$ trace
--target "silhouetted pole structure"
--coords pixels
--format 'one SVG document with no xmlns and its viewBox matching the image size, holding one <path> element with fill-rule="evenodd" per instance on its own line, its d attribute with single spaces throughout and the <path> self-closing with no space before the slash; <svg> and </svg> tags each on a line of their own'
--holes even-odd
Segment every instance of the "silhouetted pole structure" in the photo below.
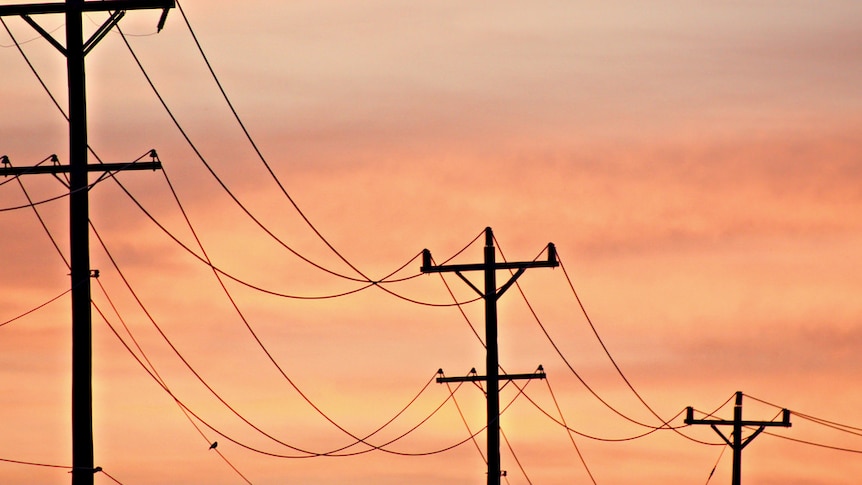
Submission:
<svg viewBox="0 0 862 485">
<path fill-rule="evenodd" d="M 790 410 L 782 409 L 782 421 L 747 421 L 742 419 L 742 404 L 743 392 L 737 391 L 735 397 L 734 416 L 733 420 L 693 419 L 693 407 L 687 407 L 686 413 L 685 424 L 690 425 L 700 425 L 707 424 L 732 448 L 733 454 L 732 485 L 741 485 L 741 466 L 742 450 L 767 427 L 791 427 L 790 418 Z M 716 427 L 720 425 L 729 425 L 734 427 L 731 436 L 732 442 Z M 758 427 L 751 435 L 744 439 L 742 437 L 742 427 Z"/>
<path fill-rule="evenodd" d="M 0 167 L 0 175 L 20 175 L 34 173 L 68 173 L 70 197 L 70 246 L 72 327 L 72 485 L 91 485 L 98 470 L 94 465 L 92 403 L 92 328 L 89 247 L 89 204 L 88 200 L 89 172 L 110 172 L 122 170 L 158 169 L 159 162 L 128 164 L 110 164 L 88 165 L 85 56 L 119 21 L 127 10 L 152 9 L 169 9 L 175 6 L 174 0 L 114 0 L 102 1 L 68 0 L 64 3 L 43 3 L 0 6 L 0 16 L 20 16 L 66 57 L 67 65 L 69 131 L 69 166 L 56 165 L 48 167 Z M 34 21 L 30 15 L 65 13 L 66 42 L 64 46 Z M 83 35 L 83 12 L 112 12 L 108 18 L 85 43 Z"/>
<path fill-rule="evenodd" d="M 487 431 L 488 485 L 499 485 L 501 477 L 499 417 L 500 413 L 499 398 L 499 382 L 501 378 L 499 373 L 497 326 L 497 301 L 528 268 L 549 267 L 559 266 L 554 244 L 548 243 L 548 259 L 544 261 L 518 262 L 496 262 L 496 252 L 492 230 L 489 226 L 485 231 L 484 263 L 474 264 L 448 265 L 433 266 L 431 260 L 431 252 L 427 249 L 423 250 L 423 263 L 421 269 L 422 273 L 436 273 L 453 272 L 485 300 L 486 376 L 477 376 L 438 378 L 436 382 L 485 381 L 487 385 Z M 461 273 L 471 271 L 484 271 L 484 291 L 480 290 Z M 499 290 L 496 283 L 496 274 L 497 270 L 517 270 Z M 502 380 L 544 378 L 545 374 L 540 366 L 538 373 L 530 374 L 504 375 Z"/>
</svg>

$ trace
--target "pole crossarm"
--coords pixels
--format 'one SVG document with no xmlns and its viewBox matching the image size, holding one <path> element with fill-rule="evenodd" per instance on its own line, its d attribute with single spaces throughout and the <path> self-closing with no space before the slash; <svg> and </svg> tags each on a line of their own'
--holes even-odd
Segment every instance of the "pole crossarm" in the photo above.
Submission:
<svg viewBox="0 0 862 485">
<path fill-rule="evenodd" d="M 162 162 L 135 162 L 127 163 L 119 162 L 117 163 L 91 164 L 86 167 L 87 172 L 115 172 L 133 170 L 158 170 L 162 168 Z M 46 165 L 44 166 L 16 167 L 9 166 L 0 168 L 0 176 L 16 176 L 34 174 L 50 174 L 69 173 L 72 169 L 72 165 Z"/>
<path fill-rule="evenodd" d="M 784 415 L 781 421 L 759 421 L 743 420 L 739 421 L 729 420 L 697 419 L 689 419 L 690 413 L 693 413 L 693 408 L 689 407 L 687 409 L 687 416 L 684 423 L 688 425 L 696 425 L 705 424 L 715 426 L 719 426 L 726 425 L 730 426 L 735 425 L 739 425 L 745 427 L 791 427 L 792 425 L 789 420 L 789 410 L 783 410 Z"/>
<path fill-rule="evenodd" d="M 441 377 L 436 378 L 436 383 L 459 382 L 483 382 L 487 381 L 487 376 L 475 375 L 469 375 L 467 376 Z M 499 380 L 510 380 L 545 379 L 546 375 L 544 371 L 541 370 L 533 373 L 515 374 L 503 374 L 498 377 Z"/>
<path fill-rule="evenodd" d="M 114 0 L 94 1 L 82 1 L 78 7 L 80 12 L 97 12 L 154 9 L 167 9 L 175 7 L 175 0 Z M 0 16 L 15 16 L 49 14 L 66 13 L 70 7 L 66 4 L 54 2 L 52 3 L 41 3 L 0 6 Z"/>
<path fill-rule="evenodd" d="M 734 419 L 730 420 L 714 419 L 693 419 L 694 410 L 691 406 L 686 408 L 686 417 L 684 421 L 685 425 L 709 425 L 733 451 L 732 485 L 741 485 L 741 466 L 742 450 L 768 427 L 791 427 L 789 409 L 782 409 L 782 421 L 766 421 L 744 420 L 742 416 L 742 403 L 743 393 L 739 391 L 735 395 Z M 743 439 L 742 433 L 743 427 L 758 427 L 751 435 Z M 733 426 L 733 431 L 728 438 L 717 426 Z"/>
</svg>

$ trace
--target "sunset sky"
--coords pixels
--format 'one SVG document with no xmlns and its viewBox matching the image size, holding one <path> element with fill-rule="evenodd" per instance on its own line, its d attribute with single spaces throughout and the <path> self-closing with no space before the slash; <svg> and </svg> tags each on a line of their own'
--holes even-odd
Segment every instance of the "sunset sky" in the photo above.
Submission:
<svg viewBox="0 0 862 485">
<path fill-rule="evenodd" d="M 192 148 L 164 108 L 116 29 L 87 56 L 90 148 L 105 162 L 133 161 L 155 148 L 165 171 L 128 171 L 91 188 L 91 266 L 101 274 L 93 283 L 93 313 L 94 446 L 97 484 L 479 485 L 486 483 L 484 394 L 476 386 L 429 384 L 439 367 L 450 377 L 484 371 L 484 323 L 483 302 L 454 274 L 418 276 L 424 247 L 439 265 L 463 249 L 453 263 L 481 262 L 484 227 L 493 227 L 500 260 L 532 261 L 553 241 L 564 268 L 528 270 L 499 301 L 500 366 L 508 373 L 528 373 L 543 365 L 549 379 L 508 385 L 501 391 L 503 440 L 504 484 L 704 484 L 729 484 L 732 456 L 708 425 L 650 432 L 664 421 L 681 428 L 685 406 L 709 413 L 743 390 L 745 419 L 770 420 L 789 407 L 793 426 L 758 436 L 742 453 L 745 485 L 857 485 L 862 469 L 862 4 L 856 0 L 722 1 L 366 1 L 182 0 L 156 36 L 159 11 L 129 11 L 119 26 Z M 71 462 L 71 341 L 68 269 L 48 234 L 68 256 L 68 198 L 37 205 L 48 232 L 30 207 L 17 180 L 7 177 L 0 188 L 0 483 L 67 484 Z M 54 153 L 68 164 L 67 124 L 6 31 L 0 28 L 0 152 L 16 166 L 32 166 Z M 67 104 L 64 58 L 20 18 L 5 18 L 9 29 L 64 110 Z M 33 202 L 61 196 L 67 188 L 50 174 L 19 178 Z M 186 19 L 272 174 L 246 138 L 196 47 Z M 63 16 L 45 15 L 36 20 L 58 39 L 65 39 Z M 85 18 L 86 36 L 105 20 L 105 13 Z M 417 399 L 382 431 L 374 434 L 421 391 Z M 361 454 L 311 457 L 284 444 L 315 453 Z M 714 416 L 732 419 L 732 400 Z M 353 442 L 374 432 L 368 440 L 386 452 Z"/>
</svg>

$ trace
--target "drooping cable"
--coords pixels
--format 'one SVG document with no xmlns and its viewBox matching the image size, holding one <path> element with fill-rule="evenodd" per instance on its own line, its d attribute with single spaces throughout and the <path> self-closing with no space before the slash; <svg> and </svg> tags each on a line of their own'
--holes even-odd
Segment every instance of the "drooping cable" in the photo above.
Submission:
<svg viewBox="0 0 862 485">
<path fill-rule="evenodd" d="M 597 485 L 596 480 L 587 464 L 583 455 L 574 438 L 573 433 L 569 427 L 567 422 L 550 384 L 549 380 L 546 375 L 545 381 L 550 395 L 560 417 L 561 422 L 565 427 L 567 433 L 579 459 L 591 481 L 593 485 Z"/>
<path fill-rule="evenodd" d="M 441 304 L 429 302 L 424 302 L 404 297 L 390 290 L 385 289 L 381 284 L 388 283 L 395 283 L 413 279 L 421 275 L 417 273 L 409 276 L 395 279 L 391 278 L 419 256 L 417 255 L 397 270 L 378 280 L 355 280 L 368 284 L 359 288 L 336 294 L 316 296 L 292 295 L 265 289 L 247 282 L 218 268 L 214 268 L 227 277 L 238 283 L 253 289 L 276 296 L 295 299 L 329 299 L 349 295 L 373 286 L 383 289 L 392 295 L 409 302 L 426 306 L 436 307 L 451 306 L 453 304 Z M 133 201 L 166 235 L 199 260 L 205 262 L 203 258 L 191 250 L 152 216 L 131 194 L 116 178 L 112 177 L 120 187 Z M 24 51 L 19 47 L 19 52 L 42 87 L 62 116 L 68 121 L 68 116 L 33 65 Z M 68 193 L 58 197 L 39 202 L 40 204 L 68 196 Z M 88 147 L 92 155 L 101 163 L 103 162 L 92 149 Z M 26 205 L 7 209 L 14 210 L 30 207 Z M 138 60 L 139 66 L 147 79 L 149 78 Z M 10 36 L 15 39 L 4 22 L 3 24 Z M 137 59 L 127 41 L 126 43 L 131 53 Z M 165 109 L 172 115 L 165 104 Z M 299 259 L 305 259 L 301 255 Z"/>
<path fill-rule="evenodd" d="M 4 326 L 29 315 L 47 306 L 57 300 L 70 293 L 73 290 L 70 288 L 65 290 L 58 295 L 37 306 L 18 315 L 0 323 L 0 327 Z"/>
<path fill-rule="evenodd" d="M 50 90 L 37 70 L 21 47 L 19 46 L 18 51 L 54 105 L 64 118 L 68 121 L 68 116 L 57 99 Z M 198 259 L 205 262 L 202 257 L 195 253 L 171 233 L 146 210 L 116 178 L 114 178 L 118 185 L 155 224 L 176 243 Z M 302 299 L 320 299 L 333 298 L 353 293 L 360 290 L 351 291 L 335 295 L 313 296 L 308 297 L 295 295 L 291 295 L 265 290 L 224 272 L 217 268 L 225 276 L 239 283 L 270 294 L 287 298 Z M 30 201 L 30 204 L 12 208 L 0 209 L 0 212 L 22 209 L 35 205 L 39 205 L 69 196 L 70 192 L 62 195 L 38 202 Z M 14 40 L 14 36 L 9 29 L 4 20 L 0 18 L 5 29 Z M 92 155 L 101 163 L 102 161 L 92 149 L 88 147 Z M 50 159 L 50 157 L 43 160 L 40 164 Z M 93 186 L 86 187 L 87 191 Z M 2 185 L 8 182 L 3 180 Z M 365 286 L 370 287 L 371 283 Z"/>
<path fill-rule="evenodd" d="M 695 439 L 681 432 L 678 427 L 668 427 L 667 423 L 671 421 L 665 420 L 652 409 L 635 389 L 616 362 L 601 339 L 586 310 L 581 302 L 567 273 L 557 250 L 557 259 L 583 313 L 603 349 L 617 371 L 629 388 L 652 415 L 662 423 L 657 427 L 634 419 L 622 413 L 602 398 L 581 378 L 553 340 L 527 297 L 521 285 L 516 280 L 515 285 L 532 315 L 548 340 L 569 369 L 591 394 L 616 414 L 633 423 L 647 428 L 668 429 L 690 441 L 702 444 L 713 444 Z M 495 239 L 498 249 L 505 261 L 503 251 L 499 248 L 499 244 Z"/>
<path fill-rule="evenodd" d="M 729 446 L 725 445 L 726 446 L 722 447 L 721 451 L 718 457 L 707 478 L 705 485 L 708 485 L 716 470 L 718 465 L 720 462 L 723 455 Z"/>
<path fill-rule="evenodd" d="M 660 421 L 664 421 L 644 399 L 638 391 L 633 386 L 609 351 L 606 345 L 601 337 L 580 298 L 558 252 L 557 255 L 560 267 L 573 294 L 584 316 L 597 340 L 614 368 L 630 390 L 647 410 Z"/>
<path fill-rule="evenodd" d="M 152 374 L 164 387 L 165 383 L 145 354 L 123 319 L 121 317 L 103 284 L 99 279 L 96 279 L 99 287 L 122 323 L 124 327 L 143 357 L 152 370 Z M 50 241 L 67 268 L 71 270 L 71 265 L 41 215 L 36 206 L 32 206 L 34 213 Z M 218 454 L 226 464 L 248 483 L 251 483 L 229 460 L 224 454 L 219 451 Z M 177 401 L 178 405 L 186 417 L 199 433 L 206 439 L 207 438 L 200 429 L 182 405 Z M 27 200 L 31 200 L 29 193 L 21 180 L 18 180 L 19 185 Z M 117 480 L 106 473 L 104 474 L 115 481 Z M 82 284 L 87 280 L 83 280 L 76 285 Z M 74 287 L 69 289 L 66 293 L 71 292 Z"/>
<path fill-rule="evenodd" d="M 128 40 L 123 35 L 122 31 L 118 25 L 117 29 L 121 36 L 124 43 L 151 89 L 183 138 L 210 174 L 240 209 L 260 228 L 271 238 L 288 251 L 307 263 L 331 275 L 344 279 L 357 282 L 369 283 L 392 296 L 411 303 L 433 307 L 446 305 L 425 302 L 404 296 L 380 284 L 381 281 L 371 279 L 346 260 L 314 227 L 303 213 L 302 216 L 325 243 L 329 247 L 353 269 L 359 273 L 363 278 L 352 277 L 325 267 L 311 260 L 298 252 L 288 245 L 258 219 L 239 199 L 215 171 L 181 125 L 150 77 Z"/>
<path fill-rule="evenodd" d="M 106 300 L 124 329 L 129 338 L 140 354 L 148 370 L 158 382 L 161 385 L 166 387 L 167 383 L 162 377 L 141 346 L 110 296 L 100 279 L 95 279 L 101 291 L 103 296 Z M 212 442 L 189 413 L 180 403 L 175 400 L 175 403 L 186 418 L 201 437 L 208 444 Z M 223 454 L 221 450 L 215 449 L 215 451 L 226 464 L 241 478 L 250 485 L 252 485 L 250 480 Z"/>
<path fill-rule="evenodd" d="M 584 387 L 600 402 L 606 407 L 617 415 L 630 422 L 646 428 L 655 429 L 655 426 L 641 422 L 623 413 L 613 406 L 598 394 L 580 375 L 565 356 L 560 348 L 552 338 L 533 307 L 527 298 L 520 284 L 516 280 L 515 285 L 522 297 L 528 309 L 552 347 L 568 368 Z M 504 261 L 506 261 L 505 255 L 499 245 L 495 237 L 495 243 Z"/>
<path fill-rule="evenodd" d="M 232 114 L 254 151 L 280 190 L 306 224 L 323 243 L 342 261 L 349 267 L 366 280 L 370 280 L 366 275 L 339 252 L 317 228 L 310 220 L 291 196 L 277 176 L 256 143 L 233 105 L 202 47 L 200 42 L 180 2 L 176 1 L 176 5 L 193 40 L 211 76 Z"/>
<path fill-rule="evenodd" d="M 156 326 L 159 331 L 166 340 L 171 347 L 175 350 L 181 359 L 181 360 L 185 360 L 184 359 L 179 353 L 173 345 L 167 338 L 167 337 L 161 330 L 152 318 L 150 314 L 147 310 L 143 305 L 143 304 L 137 296 L 137 295 L 133 290 L 126 279 L 119 267 L 117 266 L 116 262 L 113 257 L 107 249 L 100 235 L 96 229 L 95 226 L 92 225 L 92 221 L 90 221 L 91 228 L 99 241 L 102 245 L 108 255 L 109 258 L 114 266 L 116 271 L 121 275 L 121 278 L 127 286 L 130 291 L 138 302 L 145 313 L 147 315 L 151 318 L 152 323 Z M 68 268 L 68 262 L 65 257 L 60 250 L 58 245 L 50 232 L 45 224 L 43 219 L 42 219 L 40 214 L 37 212 L 39 211 L 34 208 L 34 212 L 36 213 L 37 217 L 40 221 L 44 230 L 45 230 L 49 238 L 51 239 L 52 243 L 57 250 L 61 257 L 64 261 Z M 332 456 L 337 456 L 339 455 L 334 455 L 334 453 L 350 447 L 353 446 L 359 442 L 358 440 L 357 442 L 338 449 L 336 450 L 325 453 L 311 453 L 310 457 L 311 456 L 323 456 L 327 455 Z M 27 193 L 26 188 L 21 183 L 21 187 L 25 194 L 25 196 L 29 198 L 29 193 Z M 387 425 L 384 425 L 377 430 L 372 433 L 369 437 L 374 434 L 375 434 L 384 428 Z M 429 382 L 423 387 L 423 391 L 420 391 L 420 394 L 428 387 L 431 381 L 430 379 Z M 401 414 L 405 411 L 406 411 L 406 406 L 403 410 L 398 413 L 395 417 L 399 416 Z M 225 457 L 225 460 L 231 468 L 236 468 L 231 464 L 229 462 Z M 413 403 L 417 398 L 418 400 L 418 394 L 408 405 L 408 406 Z M 102 286 L 100 281 L 99 280 L 99 284 L 103 291 L 104 292 L 107 294 L 103 286 Z M 158 382 L 161 378 L 154 374 L 154 380 L 155 378 Z M 388 443 L 387 444 L 391 443 L 404 436 L 406 436 L 407 432 L 405 434 L 395 440 L 393 440 Z M 210 387 L 204 382 L 201 378 L 201 381 L 206 387 Z M 375 449 L 379 449 L 379 447 L 375 447 L 371 445 L 372 446 L 371 450 Z M 392 418 L 387 424 L 391 423 L 395 418 Z M 415 430 L 414 429 L 418 428 L 418 425 L 413 428 L 409 431 Z M 184 406 L 180 406 L 185 410 L 188 410 Z M 141 347 L 137 347 L 139 348 L 141 352 L 144 352 L 140 348 Z M 197 372 L 192 369 L 191 369 L 193 373 Z M 145 368 L 146 370 L 146 365 L 142 364 Z M 163 386 L 164 388 L 164 383 L 160 382 Z M 126 329 L 128 332 L 128 328 L 126 325 Z M 144 358 L 146 358 L 145 354 L 144 353 Z M 149 362 L 148 358 L 146 362 Z M 188 365 L 187 361 L 185 361 L 187 365 Z M 223 404 L 227 405 L 227 402 Z M 132 351 L 133 355 L 135 354 Z M 152 367 L 152 364 L 149 365 Z M 425 420 L 421 421 L 424 422 Z M 242 476 L 241 472 L 240 475 Z M 154 367 L 153 370 L 155 370 Z M 103 317 L 104 319 L 104 314 Z M 426 420 L 428 419 L 427 417 Z M 238 470 L 237 471 L 239 474 Z"/>
<path fill-rule="evenodd" d="M 457 399 L 454 398 L 454 392 L 452 391 L 450 383 L 447 381 L 445 384 L 449 392 L 453 397 L 453 403 L 455 406 L 462 422 L 471 438 L 473 443 L 484 463 L 487 465 L 488 461 L 481 447 L 476 439 L 476 434 L 473 433 L 459 404 L 458 403 Z"/>
<path fill-rule="evenodd" d="M 404 437 L 432 417 L 430 415 L 408 431 L 397 438 L 379 446 L 366 442 L 366 440 L 377 434 L 405 412 L 428 388 L 433 380 L 433 376 L 411 400 L 392 418 L 372 432 L 362 438 L 354 437 L 355 441 L 347 445 L 325 452 L 316 452 L 303 449 L 285 442 L 267 433 L 233 408 L 220 394 L 205 381 L 198 371 L 194 369 L 188 361 L 173 344 L 143 304 L 116 263 L 113 257 L 104 245 L 104 241 L 92 225 L 91 227 L 115 269 L 134 298 L 159 333 L 181 361 L 206 389 L 230 411 L 242 421 L 256 431 L 266 437 L 281 445 L 309 456 L 352 456 L 375 450 L 387 452 L 392 452 L 382 448 Z M 338 453 L 361 443 L 367 445 L 370 449 L 359 452 L 349 453 Z M 293 389 L 300 393 L 313 408 L 319 409 L 316 404 L 307 399 L 295 385 Z M 280 457 L 296 458 L 298 456 L 278 455 Z"/>
<path fill-rule="evenodd" d="M 41 35 L 35 36 L 25 40 L 20 41 L 14 38 L 7 28 L 7 31 L 14 42 L 11 44 L 0 44 L 0 48 L 11 48 L 16 47 L 20 48 L 21 45 L 24 45 L 44 38 Z M 61 24 L 53 29 L 46 32 L 51 34 L 64 27 L 66 24 Z"/>
<path fill-rule="evenodd" d="M 522 464 L 514 451 L 509 440 L 504 431 L 503 427 L 501 425 L 500 429 L 500 433 L 509 451 L 516 463 L 519 469 L 523 475 L 529 485 L 532 485 L 532 482 L 526 472 Z"/>
<path fill-rule="evenodd" d="M 181 135 L 203 165 L 234 203 L 268 236 L 289 252 L 298 258 L 316 268 L 333 276 L 352 281 L 361 282 L 371 282 L 370 278 L 357 278 L 343 274 L 325 267 L 313 261 L 301 254 L 286 243 L 256 217 L 239 199 L 216 172 L 182 126 L 162 95 L 155 85 L 126 37 L 121 35 L 123 41 L 139 69 L 158 100 Z M 117 26 L 118 33 L 122 34 L 122 30 Z"/>
<path fill-rule="evenodd" d="M 61 465 L 51 464 L 36 462 L 27 461 L 4 458 L 0 458 L 0 462 L 39 467 L 51 468 L 64 469 L 71 470 L 73 467 L 65 465 Z"/>
<path fill-rule="evenodd" d="M 862 436 L 862 428 L 820 418 L 807 414 L 796 411 L 789 410 L 791 414 L 810 422 L 838 431 L 857 436 Z M 797 443 L 831 450 L 858 454 L 862 454 L 862 449 L 857 449 L 831 445 L 785 436 L 770 432 L 764 431 L 763 434 Z M 784 409 L 777 405 L 765 400 L 745 394 L 746 397 L 755 401 L 780 409 Z"/>
<path fill-rule="evenodd" d="M 790 410 L 791 414 L 806 420 L 840 431 L 859 436 L 862 436 L 862 428 L 820 418 L 794 410 Z M 772 403 L 747 394 L 744 394 L 747 398 L 778 409 L 785 409 Z"/>
<path fill-rule="evenodd" d="M 299 388 L 283 369 L 281 365 L 277 362 L 272 354 L 262 341 L 238 305 L 219 274 L 220 273 L 213 272 L 220 286 L 237 314 L 254 340 L 270 361 L 290 386 L 301 396 L 303 400 L 323 418 L 338 429 L 353 439 L 366 445 L 371 447 L 375 446 L 350 432 L 335 421 L 316 404 Z M 186 222 L 201 252 L 209 264 L 211 262 L 203 245 L 180 202 L 169 180 L 166 175 L 166 178 L 176 201 L 179 205 Z"/>
<path fill-rule="evenodd" d="M 451 450 L 466 443 L 471 438 L 467 438 L 456 443 L 442 448 L 426 452 L 410 453 L 391 450 L 380 447 L 350 453 L 336 454 L 329 453 L 313 454 L 291 455 L 269 452 L 246 444 L 215 427 L 185 404 L 166 386 L 162 384 L 136 353 L 132 350 L 96 303 L 92 302 L 95 310 L 134 359 L 149 376 L 176 402 L 199 422 L 204 426 L 224 439 L 248 451 L 258 454 L 275 458 L 299 459 L 326 456 L 340 457 L 360 455 L 377 450 L 390 454 L 402 456 L 426 456 L 438 454 Z M 387 445 L 399 440 L 426 422 L 452 398 L 449 396 L 427 417 L 423 419 L 420 423 L 398 437 L 389 441 Z"/>
</svg>

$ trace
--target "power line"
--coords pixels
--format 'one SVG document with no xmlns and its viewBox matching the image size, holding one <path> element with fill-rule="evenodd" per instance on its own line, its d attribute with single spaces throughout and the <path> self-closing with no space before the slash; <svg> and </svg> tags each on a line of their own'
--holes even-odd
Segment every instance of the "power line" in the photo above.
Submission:
<svg viewBox="0 0 862 485">
<path fill-rule="evenodd" d="M 37 306 L 18 315 L 0 323 L 0 327 L 4 326 L 29 315 L 47 306 L 57 300 L 68 294 L 72 291 L 70 287 L 58 295 Z"/>
<path fill-rule="evenodd" d="M 96 279 L 98 285 L 107 300 L 135 345 L 152 370 L 154 376 L 161 384 L 165 385 L 165 383 L 131 332 L 125 321 L 121 316 L 100 279 Z M 38 210 L 37 207 L 33 206 L 34 213 L 44 231 L 67 268 L 71 268 L 70 263 L 63 253 L 59 245 Z M 218 454 L 228 465 L 232 469 L 249 484 L 248 480 L 227 458 L 223 453 L 217 451 Z M 186 410 L 177 402 L 180 409 L 192 425 L 201 435 L 205 440 L 207 438 L 196 424 L 191 418 Z M 18 181 L 21 189 L 27 199 L 31 200 L 29 193 L 19 177 Z M 104 474 L 116 482 L 118 481 L 106 473 Z"/>
<path fill-rule="evenodd" d="M 249 132 L 223 87 L 200 43 L 179 1 L 177 1 L 177 6 L 192 38 L 222 96 L 249 143 L 283 194 L 301 217 L 306 224 L 323 243 L 340 259 L 348 266 L 358 274 L 367 280 L 370 280 L 365 274 L 343 256 L 322 234 L 309 219 L 290 195 L 269 164 Z"/>
<path fill-rule="evenodd" d="M 545 379 L 546 384 L 553 401 L 561 420 L 563 426 L 565 426 L 567 433 L 579 459 L 591 481 L 595 485 L 597 485 L 596 480 L 587 464 L 583 455 L 574 438 L 573 433 L 569 428 L 564 415 L 553 391 L 551 387 L 548 379 Z"/>
<path fill-rule="evenodd" d="M 56 100 L 47 88 L 46 87 L 46 91 L 51 99 L 53 100 L 55 105 L 59 108 L 62 114 L 63 112 L 64 117 L 65 117 L 68 119 L 62 109 L 59 105 Z M 300 390 L 294 385 L 293 387 L 298 391 L 300 395 L 304 397 L 309 404 L 314 408 L 317 408 L 318 410 L 318 412 L 320 412 L 319 409 L 314 403 L 310 402 Z M 30 65 L 33 72 L 40 81 L 41 83 L 41 75 L 40 77 L 38 73 L 33 67 L 32 69 L 32 64 L 29 63 L 29 59 L 28 61 L 28 65 Z M 284 372 L 278 367 L 284 377 L 292 384 L 293 384 Z M 420 302 L 417 303 L 424 304 L 434 306 L 449 306 L 448 304 L 446 305 L 441 305 L 431 304 Z M 24 51 L 20 51 L 23 56 L 24 54 L 25 59 L 27 59 L 26 56 L 27 55 L 22 52 Z M 331 422 L 337 426 L 338 426 L 337 424 L 330 420 L 330 422 Z M 144 75 L 148 77 L 146 74 L 145 70 L 144 73 Z M 355 439 L 359 439 L 357 437 L 353 436 Z M 116 180 L 119 185 L 119 181 L 115 179 L 115 182 Z M 262 342 L 260 342 L 259 343 L 262 347 Z M 174 239 L 178 242 L 179 242 L 175 237 Z M 181 355 L 180 356 L 181 360 L 183 359 Z M 129 47 L 131 51 L 131 47 L 129 45 Z M 134 53 L 132 51 L 132 53 L 134 57 Z M 143 68 L 141 65 L 141 69 L 143 70 Z M 264 347 L 264 351 L 266 352 L 266 350 Z M 270 359 L 272 360 L 271 356 L 270 354 Z M 254 336 L 253 329 L 252 331 L 252 332 Z M 212 267 L 212 266 L 210 263 L 209 265 Z M 344 430 L 342 430 L 346 432 L 348 431 Z M 374 446 L 369 444 L 369 446 Z M 164 107 L 167 109 L 167 106 Z M 128 191 L 125 192 L 128 194 Z M 43 82 L 43 86 L 45 86 Z M 120 184 L 121 186 L 122 188 L 122 184 Z M 124 186 L 123 189 L 125 190 Z M 100 160 L 99 160 L 100 162 L 102 161 Z M 119 270 L 119 268 L 116 269 Z M 349 431 L 348 434 L 350 434 Z M 136 56 L 135 58 L 137 59 Z M 291 445 L 286 445 L 289 446 Z M 98 158 L 97 156 L 96 158 Z M 206 163 L 205 161 L 204 163 Z M 130 193 L 129 195 L 131 195 Z M 392 294 L 394 294 L 393 292 Z M 397 294 L 396 296 L 398 296 Z M 153 323 L 155 323 L 154 321 Z M 95 231 L 95 228 L 94 229 Z M 277 364 L 276 365 L 277 367 Z M 194 374 L 194 371 L 193 372 Z"/>
<path fill-rule="evenodd" d="M 375 286 L 395 297 L 419 305 L 434 307 L 454 306 L 454 304 L 444 304 L 422 301 L 406 297 L 384 287 L 383 284 L 394 283 L 416 278 L 421 274 L 415 274 L 397 279 L 390 278 L 410 263 L 415 257 L 397 270 L 378 280 L 352 280 L 368 284 L 352 290 L 328 295 L 293 295 L 266 289 L 248 282 L 217 267 L 213 267 L 226 277 L 252 289 L 275 296 L 293 299 L 327 299 L 350 295 L 366 289 Z M 205 259 L 190 249 L 160 223 L 143 206 L 122 184 L 117 178 L 113 179 L 118 185 L 147 216 L 160 229 L 170 238 L 197 259 L 208 265 Z M 215 175 L 202 155 L 187 136 L 158 92 L 128 42 L 125 42 L 129 50 L 142 72 L 164 107 L 199 158 L 209 168 L 211 173 Z M 53 103 L 67 121 L 68 117 L 41 77 L 24 51 L 19 46 L 18 51 Z M 313 265 L 316 264 L 287 247 L 300 258 Z M 89 147 L 91 153 L 99 162 L 103 163 L 96 153 Z M 7 209 L 14 210 L 30 207 L 26 205 Z M 10 36 L 14 38 L 4 22 L 4 26 Z M 37 204 L 48 202 L 57 199 L 50 199 Z M 224 186 L 221 180 L 216 176 L 217 181 Z M 462 303 L 469 303 L 478 299 L 473 299 Z M 276 238 L 284 247 L 284 243 Z M 57 198 L 68 196 L 65 194 Z"/>
<path fill-rule="evenodd" d="M 361 279 L 343 274 L 325 267 L 304 256 L 288 245 L 258 219 L 239 199 L 216 172 L 194 143 L 164 99 L 126 38 L 122 37 L 123 41 L 145 79 L 158 100 L 181 135 L 200 161 L 233 202 L 266 234 L 285 249 L 307 263 L 331 275 L 347 280 L 361 282 L 372 282 L 367 278 Z M 123 33 L 119 28 L 118 32 Z"/>
<path fill-rule="evenodd" d="M 111 300 L 100 280 L 96 280 L 129 335 L 141 353 L 141 357 L 146 361 L 149 366 L 145 365 L 122 339 L 97 305 L 93 302 L 95 308 L 126 348 L 145 370 L 176 402 L 188 418 L 190 414 L 213 431 L 232 442 L 258 453 L 269 454 L 265 452 L 246 446 L 215 429 L 184 405 L 167 387 L 166 383 L 158 374 L 155 368 L 136 341 Z M 360 440 L 342 447 L 324 453 L 306 452 L 308 457 L 315 456 L 354 456 L 376 450 L 380 450 L 388 453 L 414 456 L 414 454 L 405 453 L 389 450 L 383 448 L 405 437 L 426 422 L 442 408 L 446 400 L 428 416 L 404 433 L 380 446 L 368 444 L 370 448 L 364 451 L 348 453 L 338 453 L 362 442 Z M 117 271 L 133 296 L 138 302 L 144 312 L 149 318 L 184 363 L 189 364 L 163 333 L 137 295 L 131 287 L 113 257 L 107 249 L 104 242 L 91 222 L 91 228 Z M 421 394 L 425 392 L 433 381 L 433 376 L 429 380 L 410 402 L 393 417 L 377 429 L 364 438 L 368 439 L 381 431 L 406 411 L 410 406 L 414 404 Z M 55 240 L 37 210 L 33 208 L 36 215 L 61 257 L 63 256 Z M 219 453 L 226 463 L 242 477 L 247 480 L 223 455 Z M 302 458 L 307 456 L 298 456 L 271 454 L 269 455 L 285 458 Z M 450 450 L 453 446 L 442 450 L 418 454 L 421 455 L 435 454 Z M 21 187 L 28 199 L 30 197 L 22 183 Z M 203 384 L 213 392 L 207 383 L 201 380 Z M 196 376 L 200 377 L 194 369 L 190 369 Z M 233 411 L 233 409 L 223 401 L 226 406 Z M 200 431 L 198 427 L 192 422 L 193 426 Z M 238 417 L 244 420 L 243 416 Z M 221 400 L 220 396 L 215 395 Z"/>
<path fill-rule="evenodd" d="M 526 472 L 522 464 L 517 456 L 508 439 L 505 433 L 503 428 L 501 426 L 500 430 L 501 436 L 506 444 L 509 451 L 516 463 L 519 469 L 523 475 L 529 485 L 532 485 L 532 482 Z M 504 470 L 504 476 L 508 475 Z"/>
</svg>

